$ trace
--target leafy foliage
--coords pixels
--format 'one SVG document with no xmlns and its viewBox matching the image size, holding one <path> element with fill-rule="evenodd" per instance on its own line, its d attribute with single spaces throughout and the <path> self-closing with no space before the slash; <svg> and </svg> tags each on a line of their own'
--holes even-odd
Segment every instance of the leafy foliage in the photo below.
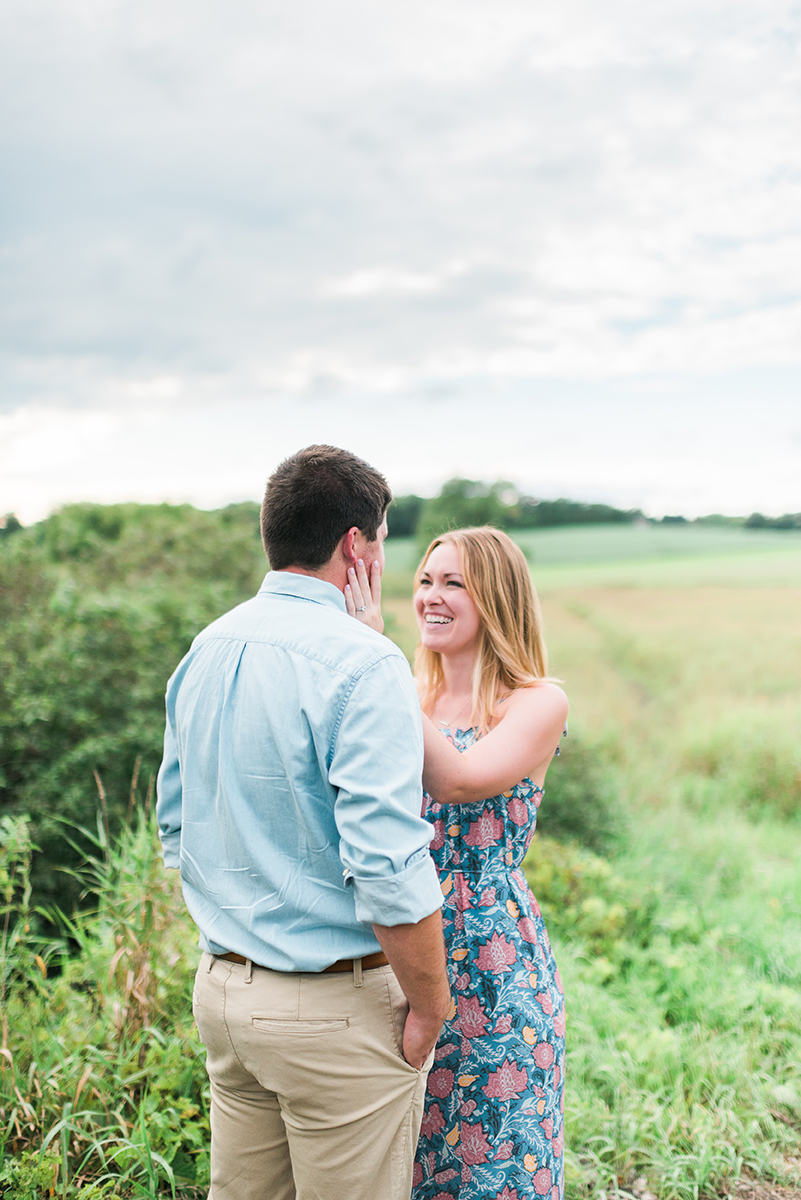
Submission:
<svg viewBox="0 0 801 1200">
<path fill-rule="evenodd" d="M 515 528 L 541 528 L 574 525 L 622 524 L 630 523 L 644 516 L 639 509 L 622 510 L 603 503 L 584 503 L 562 498 L 551 500 L 538 500 L 523 495 L 520 499 L 516 516 L 512 523 Z"/>
<path fill-rule="evenodd" d="M 208 1183 L 208 1088 L 201 1049 L 191 1025 L 190 988 L 196 937 L 181 902 L 177 877 L 163 872 L 154 817 L 140 809 L 131 826 L 123 829 L 119 839 L 109 843 L 102 818 L 96 834 L 83 831 L 94 851 L 81 871 L 98 902 L 94 911 L 61 918 L 65 939 L 44 949 L 30 927 L 27 835 L 19 822 L 5 821 L 0 836 L 4 880 L 16 879 L 15 890 L 6 885 L 6 917 L 17 936 L 3 940 L 1 970 L 8 981 L 0 1075 L 0 1194 L 7 1200 L 27 1200 L 47 1193 L 65 1197 L 151 1196 Z"/>
<path fill-rule="evenodd" d="M 767 528 L 781 530 L 801 530 L 801 513 L 789 513 L 776 517 L 768 517 L 758 512 L 754 512 L 743 522 L 747 528 L 763 529 Z"/>
<path fill-rule="evenodd" d="M 613 783 L 601 752 L 584 741 L 569 737 L 562 741 L 559 756 L 552 761 L 547 778 L 547 798 L 538 815 L 537 828 L 548 837 L 564 842 L 572 841 L 598 854 L 608 853 L 623 836 L 625 829 L 623 809 L 616 796 Z"/>
<path fill-rule="evenodd" d="M 420 497 L 414 494 L 407 494 L 393 499 L 387 514 L 389 530 L 392 538 L 414 537 L 425 501 Z"/>
<path fill-rule="evenodd" d="M 422 549 L 436 535 L 448 529 L 487 524 L 504 527 L 509 523 L 508 518 L 518 499 L 516 490 L 509 484 L 501 482 L 490 484 L 459 478 L 453 478 L 444 484 L 439 495 L 426 501 L 422 508 L 417 529 L 417 535 Z"/>
<path fill-rule="evenodd" d="M 532 529 L 582 524 L 630 523 L 643 514 L 638 510 L 621 510 L 605 504 L 588 504 L 567 499 L 543 500 L 520 494 L 514 484 L 503 480 L 490 483 L 456 477 L 447 481 L 437 496 L 422 502 L 416 526 L 408 532 L 416 532 L 419 545 L 423 549 L 433 537 L 447 529 L 488 524 L 504 529 Z M 397 502 L 401 512 L 407 511 L 407 501 L 418 498 L 402 497 Z M 392 531 L 403 537 L 401 530 L 393 523 Z"/>
<path fill-rule="evenodd" d="M 7 537 L 23 528 L 21 523 L 13 512 L 0 517 L 0 538 Z"/>
<path fill-rule="evenodd" d="M 566 1118 L 568 1198 L 610 1196 L 640 1177 L 664 1200 L 687 1200 L 729 1189 L 744 1167 L 766 1178 L 783 1177 L 782 1161 L 795 1152 L 801 1113 L 801 1014 L 799 961 L 787 962 L 781 977 L 734 923 L 728 882 L 705 871 L 706 845 L 681 845 L 652 872 L 643 873 L 650 847 L 640 840 L 612 862 L 572 844 L 537 836 L 524 866 L 554 940 L 568 995 L 570 1063 Z M 65 942 L 45 949 L 29 929 L 26 830 L 5 822 L 0 850 L 6 880 L 16 880 L 5 911 L 18 936 L 3 947 L 8 1023 L 0 1063 L 0 1194 L 7 1200 L 31 1200 L 49 1192 L 72 1198 L 193 1196 L 208 1183 L 208 1087 L 201 1048 L 190 1020 L 196 937 L 181 902 L 176 875 L 162 870 L 153 815 L 141 809 L 130 827 L 108 842 L 102 817 L 87 839 L 94 849 L 83 876 L 97 898 L 96 910 L 63 920 Z M 794 892 L 784 913 L 767 905 L 759 943 L 772 922 L 777 943 L 798 940 Z M 761 856 L 744 843 L 736 848 L 742 886 L 753 896 L 759 887 Z"/>
<path fill-rule="evenodd" d="M 629 523 L 642 516 L 641 510 L 621 510 L 605 504 L 588 504 L 567 499 L 543 500 L 520 494 L 514 485 L 508 481 L 484 482 L 456 477 L 447 481 L 438 495 L 422 503 L 415 531 L 422 549 L 436 535 L 448 529 L 487 524 L 504 529 L 531 529 L 581 524 Z M 413 498 L 402 497 L 397 502 L 401 511 L 405 511 L 405 502 Z M 403 535 L 392 523 L 393 532 Z"/>
<path fill-rule="evenodd" d="M 163 696 L 166 681 L 200 627 L 255 591 L 266 568 L 259 541 L 257 505 L 241 505 L 209 514 L 184 506 L 74 505 L 0 543 L 0 742 L 0 811 L 31 814 L 31 834 L 41 852 L 33 871 L 35 895 L 41 903 L 64 900 L 65 879 L 52 873 L 52 864 L 75 865 L 77 858 L 64 835 L 64 821 L 74 827 L 92 823 L 96 804 L 96 772 L 108 791 L 111 824 L 117 829 L 129 804 L 129 783 L 136 763 L 145 782 L 154 775 L 160 760 L 163 731 Z"/>
</svg>

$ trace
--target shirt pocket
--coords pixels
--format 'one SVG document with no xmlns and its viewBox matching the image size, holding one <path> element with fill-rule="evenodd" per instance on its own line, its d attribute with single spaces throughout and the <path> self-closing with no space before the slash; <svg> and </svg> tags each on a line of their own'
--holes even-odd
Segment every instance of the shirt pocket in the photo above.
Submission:
<svg viewBox="0 0 801 1200">
<path fill-rule="evenodd" d="M 276 1034 L 315 1035 L 326 1035 L 346 1030 L 349 1026 L 348 1018 L 313 1020 L 288 1020 L 284 1018 L 272 1018 L 253 1016 L 252 1021 L 252 1027 L 260 1032 Z"/>
</svg>

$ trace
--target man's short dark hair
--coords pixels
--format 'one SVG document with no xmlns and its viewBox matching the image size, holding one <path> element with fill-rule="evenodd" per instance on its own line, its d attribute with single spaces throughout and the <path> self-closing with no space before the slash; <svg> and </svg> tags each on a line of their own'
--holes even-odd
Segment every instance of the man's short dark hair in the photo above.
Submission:
<svg viewBox="0 0 801 1200">
<path fill-rule="evenodd" d="M 295 565 L 313 571 L 329 561 L 343 535 L 352 527 L 357 527 L 369 543 L 375 541 L 392 495 L 384 477 L 370 465 L 351 453 L 330 445 L 312 445 L 296 453 L 281 463 L 269 479 L 261 509 L 261 530 L 264 547 L 272 569 L 279 570 Z"/>
</svg>

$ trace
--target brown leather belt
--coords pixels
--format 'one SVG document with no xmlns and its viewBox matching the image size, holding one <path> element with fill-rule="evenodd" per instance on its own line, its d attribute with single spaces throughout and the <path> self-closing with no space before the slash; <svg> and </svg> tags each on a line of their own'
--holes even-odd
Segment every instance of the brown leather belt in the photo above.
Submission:
<svg viewBox="0 0 801 1200">
<path fill-rule="evenodd" d="M 341 959 L 322 969 L 322 973 L 344 972 L 353 970 L 354 961 L 361 961 L 362 970 L 368 970 L 388 965 L 388 960 L 383 951 L 377 951 L 358 960 L 350 959 Z M 218 958 L 245 966 L 249 960 L 235 952 L 229 952 L 214 956 Z M 260 964 L 253 962 L 252 966 L 261 968 Z M 309 974 L 318 972 L 305 972 Z"/>
</svg>

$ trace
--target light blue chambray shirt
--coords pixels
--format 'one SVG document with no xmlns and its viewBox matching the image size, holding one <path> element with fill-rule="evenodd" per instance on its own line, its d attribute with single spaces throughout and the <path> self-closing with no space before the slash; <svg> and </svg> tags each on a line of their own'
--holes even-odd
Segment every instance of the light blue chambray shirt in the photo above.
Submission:
<svg viewBox="0 0 801 1200">
<path fill-rule="evenodd" d="M 313 577 L 278 571 L 268 573 L 258 594 L 201 631 L 168 683 L 164 761 L 159 772 L 157 809 L 165 866 L 180 867 L 185 901 L 199 929 L 201 947 L 214 953 L 236 952 L 264 966 L 280 971 L 318 971 L 338 959 L 368 955 L 380 947 L 369 924 L 393 925 L 418 921 L 441 906 L 442 895 L 428 848 L 433 828 L 421 818 L 422 730 L 419 707 L 408 664 L 397 646 L 347 615 L 343 594 L 333 585 Z"/>
</svg>

